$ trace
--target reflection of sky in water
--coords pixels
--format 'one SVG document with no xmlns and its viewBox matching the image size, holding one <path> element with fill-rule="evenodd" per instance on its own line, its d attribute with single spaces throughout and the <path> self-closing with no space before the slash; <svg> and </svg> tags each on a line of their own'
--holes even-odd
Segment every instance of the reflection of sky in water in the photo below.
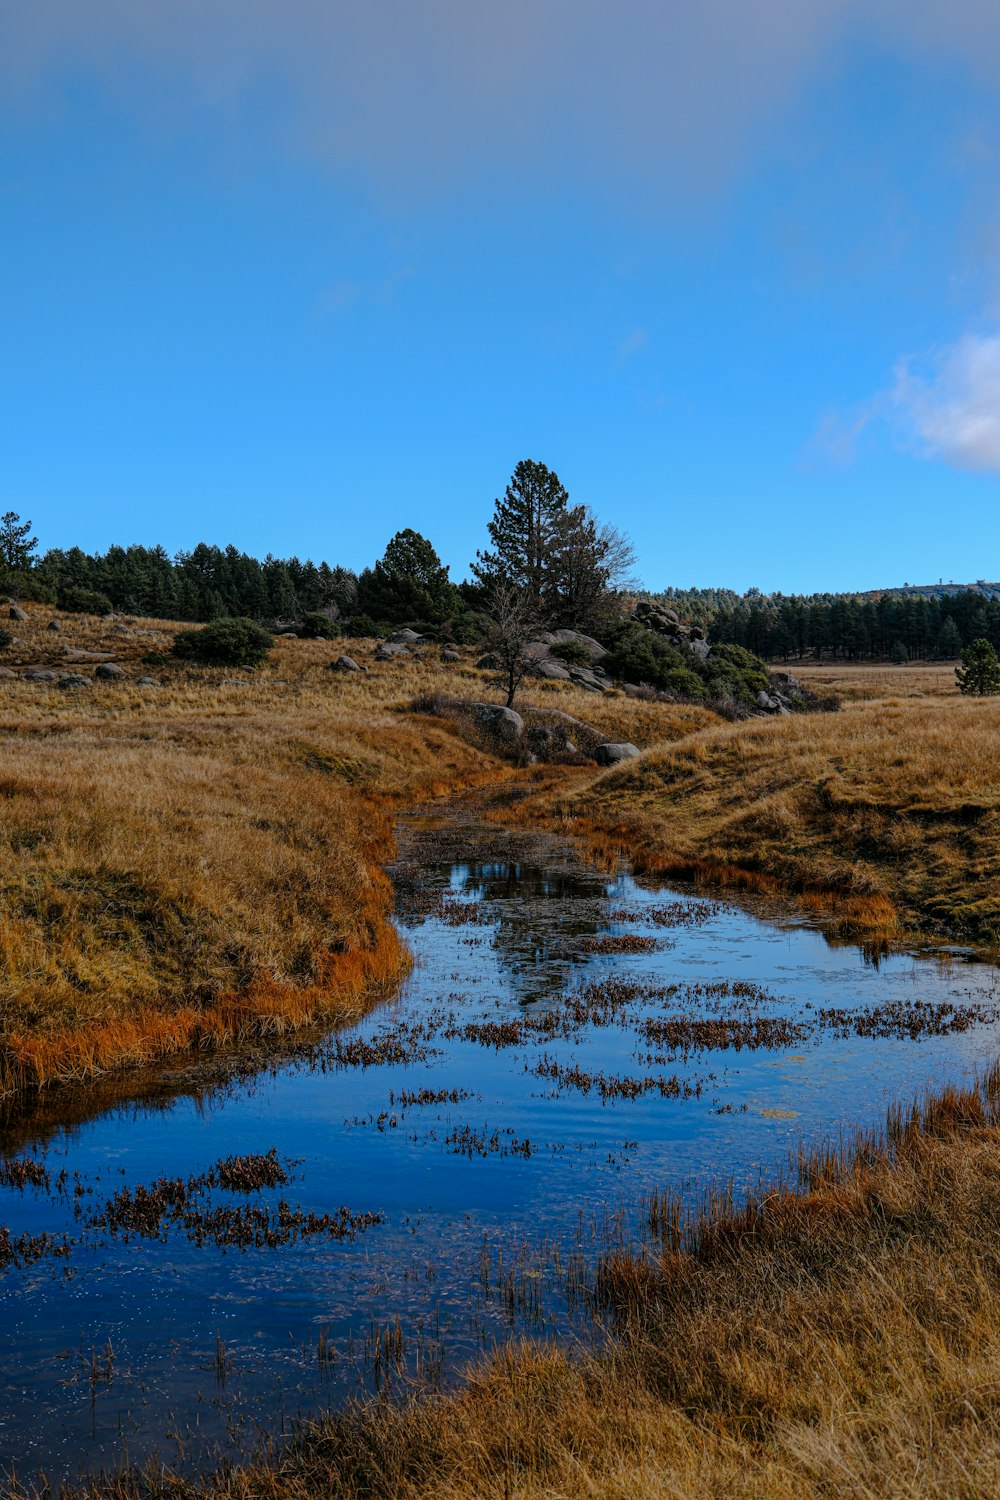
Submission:
<svg viewBox="0 0 1000 1500">
<path fill-rule="evenodd" d="M 570 1249 L 580 1228 L 658 1186 L 733 1177 L 738 1184 L 784 1164 L 789 1148 L 883 1116 L 887 1103 L 948 1079 L 963 1079 L 994 1056 L 996 1027 L 918 1041 L 843 1039 L 825 1031 L 780 1052 L 713 1052 L 657 1067 L 636 1058 L 647 1050 L 630 1027 L 607 1026 L 500 1050 L 433 1035 L 437 1055 L 413 1066 L 344 1069 L 292 1062 L 222 1095 L 177 1098 L 158 1110 L 123 1105 L 48 1141 L 47 1166 L 81 1173 L 88 1212 L 119 1186 L 202 1171 L 224 1154 L 269 1150 L 300 1159 L 294 1182 L 255 1201 L 287 1201 L 321 1213 L 341 1207 L 384 1212 L 387 1221 L 349 1244 L 316 1240 L 267 1251 L 196 1249 L 175 1229 L 164 1243 L 90 1236 L 65 1262 L 46 1260 L 0 1279 L 0 1454 L 23 1474 L 42 1466 L 53 1476 L 119 1455 L 178 1454 L 167 1429 L 185 1434 L 185 1456 L 196 1461 L 216 1442 L 229 1452 L 253 1445 L 256 1420 L 272 1431 L 296 1411 L 339 1401 L 368 1377 L 363 1344 L 370 1325 L 401 1317 L 411 1359 L 421 1337 L 430 1353 L 444 1343 L 447 1373 L 507 1327 L 499 1306 L 475 1295 L 484 1233 L 491 1249 L 550 1238 Z M 818 1006 L 873 1007 L 888 1001 L 987 998 L 997 976 L 988 966 L 894 954 L 874 968 L 852 947 L 831 948 L 810 928 L 775 925 L 728 906 L 701 925 L 664 927 L 640 919 L 675 894 L 640 888 L 628 877 L 605 878 L 562 861 L 550 871 L 501 863 L 432 867 L 420 877 L 423 889 L 478 906 L 470 923 L 415 917 L 404 925 L 417 962 L 399 1000 L 371 1015 L 344 1039 L 454 1011 L 459 1021 L 544 1013 L 570 988 L 611 976 L 660 984 L 752 980 L 776 997 L 761 1012 L 809 1020 Z M 703 1088 L 700 1098 L 602 1101 L 598 1092 L 558 1091 L 532 1071 L 542 1054 L 590 1073 L 643 1076 L 664 1072 Z M 12 1232 L 78 1232 L 61 1199 L 0 1189 L 0 1219 Z M 531 1155 L 462 1156 L 448 1149 L 447 1136 L 464 1125 L 504 1143 L 530 1141 Z M 607 932 L 653 936 L 663 945 L 654 953 L 584 956 L 580 939 Z M 399 1109 L 389 1095 L 422 1088 L 469 1091 L 461 1103 Z M 81 1358 L 111 1340 L 115 1377 L 93 1393 Z M 233 1369 L 223 1390 L 214 1376 L 216 1331 L 227 1345 Z M 555 1331 L 567 1326 L 558 1288 L 547 1285 L 545 1309 Z M 315 1340 L 327 1330 L 338 1356 L 330 1369 L 318 1369 Z M 661 1015 L 687 1010 L 683 1002 L 653 999 L 635 1013 Z M 608 920 L 623 907 L 640 920 Z"/>
</svg>

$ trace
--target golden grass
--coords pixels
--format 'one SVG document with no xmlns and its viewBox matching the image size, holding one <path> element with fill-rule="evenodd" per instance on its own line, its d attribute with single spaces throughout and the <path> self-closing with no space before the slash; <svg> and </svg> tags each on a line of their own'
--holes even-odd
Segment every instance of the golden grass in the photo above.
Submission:
<svg viewBox="0 0 1000 1500">
<path fill-rule="evenodd" d="M 105 625 L 68 619 L 62 636 L 48 634 L 40 611 L 33 611 L 24 654 L 33 663 L 60 652 L 68 636 L 85 650 L 112 644 L 131 681 L 66 692 L 45 684 L 3 680 L 0 734 L 0 838 L 4 870 L 0 933 L 0 1091 L 86 1077 L 113 1067 L 151 1061 L 192 1045 L 217 1044 L 348 1015 L 404 970 L 408 959 L 390 923 L 392 891 L 380 867 L 392 855 L 392 798 L 426 794 L 498 773 L 498 767 L 440 729 L 393 713 L 394 696 L 366 678 L 362 688 L 324 669 L 333 652 L 315 642 L 282 645 L 275 663 L 238 686 L 226 686 L 223 672 L 164 671 L 158 688 L 135 687 L 148 637 L 112 637 Z"/>
<path fill-rule="evenodd" d="M 86 1078 L 116 1067 L 153 1062 L 185 1048 L 220 1044 L 349 1016 L 402 973 L 408 960 L 390 923 L 391 891 L 381 868 L 392 855 L 392 817 L 396 807 L 508 778 L 512 768 L 459 737 L 447 722 L 409 712 L 414 695 L 443 690 L 471 699 L 496 698 L 490 682 L 468 662 L 444 666 L 433 649 L 421 659 L 376 663 L 373 642 L 346 644 L 368 674 L 333 674 L 328 668 L 345 643 L 280 640 L 271 660 L 257 672 L 143 666 L 142 654 L 169 647 L 174 627 L 153 620 L 118 623 L 63 615 L 60 634 L 46 629 L 53 611 L 29 606 L 29 622 L 14 627 L 21 641 L 3 657 L 10 665 L 50 665 L 91 675 L 94 663 L 67 661 L 67 654 L 110 651 L 129 673 L 126 682 L 68 690 L 15 678 L 0 679 L 0 845 L 4 870 L 0 930 L 0 1092 Z M 606 699 L 563 684 L 535 684 L 524 700 L 586 717 L 603 731 L 649 744 L 712 720 L 703 710 L 674 710 L 613 694 Z M 137 687 L 142 674 L 157 677 L 156 687 Z"/>
<path fill-rule="evenodd" d="M 816 691 L 830 691 L 842 699 L 864 699 L 959 696 L 955 675 L 955 663 L 933 663 L 915 662 L 897 666 L 881 663 L 794 663 L 790 671 L 806 686 Z"/>
<path fill-rule="evenodd" d="M 865 1500 L 984 1500 L 1000 1488 L 1000 1128 L 995 1072 L 981 1088 L 946 1093 L 908 1121 L 894 1121 L 885 1146 L 864 1138 L 840 1157 L 821 1154 L 805 1165 L 817 1182 L 809 1191 L 764 1193 L 739 1212 L 718 1208 L 695 1225 L 690 1249 L 608 1257 L 593 1281 L 594 1296 L 617 1317 L 617 1338 L 603 1354 L 574 1360 L 559 1351 L 518 1347 L 499 1352 L 454 1395 L 393 1404 L 385 1400 L 307 1424 L 271 1462 L 224 1470 L 204 1481 L 188 1481 L 161 1470 L 120 1473 L 81 1492 L 110 1498 L 214 1496 L 228 1500 L 429 1500 L 552 1500 L 622 1500 L 636 1496 L 694 1500 L 723 1496 L 818 1500 L 847 1495 Z"/>
<path fill-rule="evenodd" d="M 955 697 L 850 702 L 837 714 L 805 715 L 712 727 L 599 776 L 570 792 L 551 794 L 549 808 L 608 848 L 627 852 L 641 871 L 695 876 L 758 888 L 795 890 L 834 910 L 843 928 L 889 930 L 899 924 L 987 942 L 1000 941 L 1000 711 L 995 701 Z"/>
</svg>

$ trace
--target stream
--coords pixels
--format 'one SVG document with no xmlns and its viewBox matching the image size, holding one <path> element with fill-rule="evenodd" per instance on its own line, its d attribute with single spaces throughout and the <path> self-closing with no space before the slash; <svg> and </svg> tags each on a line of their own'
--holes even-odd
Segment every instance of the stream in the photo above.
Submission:
<svg viewBox="0 0 1000 1500">
<path fill-rule="evenodd" d="M 596 1257 L 615 1245 L 649 1249 L 648 1195 L 668 1187 L 696 1202 L 710 1184 L 731 1183 L 735 1196 L 786 1169 L 796 1151 L 881 1122 L 889 1105 L 983 1072 L 999 1051 L 1000 992 L 996 967 L 963 950 L 869 952 L 828 942 L 803 916 L 595 870 L 559 840 L 438 817 L 403 819 L 396 877 L 399 922 L 415 965 L 398 994 L 355 1025 L 216 1079 L 119 1083 L 47 1096 L 30 1110 L 0 1118 L 0 1473 L 58 1480 L 156 1456 L 191 1471 L 250 1454 L 289 1431 L 296 1420 L 373 1391 L 445 1387 L 512 1333 L 588 1347 L 602 1336 L 601 1321 L 583 1292 Z"/>
</svg>

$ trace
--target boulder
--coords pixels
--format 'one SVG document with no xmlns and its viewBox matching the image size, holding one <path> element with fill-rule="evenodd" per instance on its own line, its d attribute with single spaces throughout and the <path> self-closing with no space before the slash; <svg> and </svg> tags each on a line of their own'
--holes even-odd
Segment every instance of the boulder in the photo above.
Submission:
<svg viewBox="0 0 1000 1500">
<path fill-rule="evenodd" d="M 440 659 L 443 663 L 456 663 L 461 662 L 462 658 L 460 652 L 450 649 L 446 649 L 441 652 Z"/>
<path fill-rule="evenodd" d="M 569 668 L 555 658 L 536 659 L 530 670 L 530 675 L 546 680 L 552 680 L 567 681 L 571 680 L 571 672 Z"/>
<path fill-rule="evenodd" d="M 62 628 L 62 623 L 57 619 L 53 619 L 47 624 L 47 629 L 51 632 L 61 632 Z"/>
<path fill-rule="evenodd" d="M 375 660 L 383 661 L 410 656 L 408 645 L 395 641 L 387 641 L 381 643 L 375 654 Z"/>
<path fill-rule="evenodd" d="M 524 721 L 520 714 L 512 709 L 502 706 L 481 704 L 472 706 L 474 715 L 478 723 L 507 744 L 514 744 L 519 741 L 524 731 Z"/>
<path fill-rule="evenodd" d="M 477 669 L 488 671 L 496 671 L 500 669 L 501 664 L 498 657 L 488 653 L 476 661 L 475 665 Z"/>
<path fill-rule="evenodd" d="M 159 684 L 157 679 L 149 676 L 145 676 L 138 679 L 137 685 L 141 687 L 157 687 Z"/>
<path fill-rule="evenodd" d="M 417 632 L 409 628 L 404 628 L 392 634 L 389 638 L 389 643 L 399 645 L 409 645 L 418 643 L 429 638 L 422 636 Z"/>
<path fill-rule="evenodd" d="M 354 659 L 347 655 L 340 655 L 337 659 L 329 664 L 329 670 L 339 672 L 360 672 L 367 669 L 358 664 Z"/>
<path fill-rule="evenodd" d="M 690 651 L 704 661 L 710 654 L 711 648 L 709 642 L 703 639 L 691 639 L 688 643 Z"/>
<path fill-rule="evenodd" d="M 122 624 L 117 624 L 111 629 L 110 634 L 117 637 L 131 637 L 133 633 L 130 628 Z"/>
<path fill-rule="evenodd" d="M 89 678 L 79 673 L 68 673 L 58 679 L 58 685 L 60 689 L 69 690 L 73 690 L 81 688 L 90 688 L 92 684 Z"/>
<path fill-rule="evenodd" d="M 54 682 L 57 678 L 56 672 L 45 668 L 31 668 L 23 674 L 25 680 L 33 682 Z"/>
<path fill-rule="evenodd" d="M 113 662 L 102 662 L 96 666 L 94 675 L 96 680 L 107 682 L 120 682 L 126 678 L 126 673 L 121 666 Z"/>
<path fill-rule="evenodd" d="M 563 644 L 571 644 L 583 647 L 588 653 L 593 664 L 608 656 L 607 649 L 593 637 L 570 629 L 561 629 L 547 633 L 542 639 L 547 641 L 548 645 Z"/>
<path fill-rule="evenodd" d="M 7 667 L 0 667 L 0 679 L 12 679 L 16 677 L 16 673 L 11 669 Z"/>
<path fill-rule="evenodd" d="M 581 667 L 572 667 L 569 674 L 573 682 L 589 691 L 600 692 L 605 692 L 605 685 L 593 670 Z"/>
<path fill-rule="evenodd" d="M 598 765 L 607 766 L 612 766 L 637 757 L 641 754 L 637 746 L 628 742 L 621 743 L 605 743 L 597 746 L 594 751 L 594 758 Z"/>
<path fill-rule="evenodd" d="M 112 661 L 112 657 L 107 653 L 96 652 L 64 646 L 62 653 L 65 660 L 71 663 L 106 663 Z"/>
<path fill-rule="evenodd" d="M 9 619 L 19 622 L 26 622 L 30 616 L 18 605 L 12 604 L 9 609 Z"/>
</svg>

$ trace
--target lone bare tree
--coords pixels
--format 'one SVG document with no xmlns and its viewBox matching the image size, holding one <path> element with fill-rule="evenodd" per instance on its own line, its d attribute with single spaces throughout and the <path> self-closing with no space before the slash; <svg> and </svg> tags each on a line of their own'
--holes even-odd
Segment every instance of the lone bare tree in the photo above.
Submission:
<svg viewBox="0 0 1000 1500">
<path fill-rule="evenodd" d="M 512 708 L 518 691 L 533 662 L 528 648 L 546 623 L 542 609 L 529 587 L 498 576 L 491 581 L 487 598 L 486 614 L 488 621 L 486 641 L 490 653 L 496 658 L 499 683 L 506 696 L 506 707 Z"/>
</svg>

